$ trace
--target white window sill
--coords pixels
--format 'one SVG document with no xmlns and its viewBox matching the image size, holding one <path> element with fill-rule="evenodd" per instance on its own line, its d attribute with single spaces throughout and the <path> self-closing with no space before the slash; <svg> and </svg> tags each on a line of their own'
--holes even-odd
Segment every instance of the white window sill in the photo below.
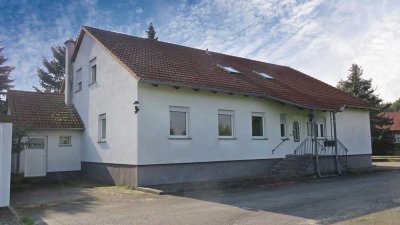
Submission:
<svg viewBox="0 0 400 225">
<path fill-rule="evenodd" d="M 218 137 L 218 140 L 237 140 L 237 138 L 233 137 Z"/>
<path fill-rule="evenodd" d="M 81 91 L 83 89 L 79 90 L 78 90 L 73 93 L 77 93 Z"/>
<path fill-rule="evenodd" d="M 252 137 L 252 140 L 268 140 L 268 138 L 264 137 Z"/>
<path fill-rule="evenodd" d="M 69 145 L 57 145 L 60 147 L 72 147 L 72 144 L 67 144 Z"/>
<path fill-rule="evenodd" d="M 93 82 L 91 82 L 87 85 L 90 86 L 91 86 L 97 82 L 95 81 Z"/>
<path fill-rule="evenodd" d="M 167 139 L 172 140 L 192 140 L 192 138 L 188 137 L 174 137 L 172 136 Z"/>
<path fill-rule="evenodd" d="M 99 140 L 98 143 L 106 143 L 106 140 Z"/>
</svg>

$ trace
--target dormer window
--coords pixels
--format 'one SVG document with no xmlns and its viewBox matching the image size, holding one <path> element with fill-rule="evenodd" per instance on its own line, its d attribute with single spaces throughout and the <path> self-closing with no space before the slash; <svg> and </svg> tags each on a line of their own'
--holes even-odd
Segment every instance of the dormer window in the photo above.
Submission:
<svg viewBox="0 0 400 225">
<path fill-rule="evenodd" d="M 255 73 L 260 76 L 267 79 L 275 79 L 275 78 L 268 74 L 263 72 L 253 71 L 253 73 Z"/>
<path fill-rule="evenodd" d="M 230 66 L 224 65 L 222 65 L 218 64 L 217 66 L 222 69 L 228 72 L 229 73 L 231 73 L 240 74 L 241 72 Z"/>
</svg>

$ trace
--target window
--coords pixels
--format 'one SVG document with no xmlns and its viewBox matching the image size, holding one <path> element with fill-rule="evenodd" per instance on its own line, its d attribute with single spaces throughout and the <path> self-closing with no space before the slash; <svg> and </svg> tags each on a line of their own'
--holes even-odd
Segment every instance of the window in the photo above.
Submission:
<svg viewBox="0 0 400 225">
<path fill-rule="evenodd" d="M 28 148 L 31 149 L 44 149 L 45 147 L 45 138 L 29 138 L 28 141 L 29 145 L 28 143 Z"/>
<path fill-rule="evenodd" d="M 219 63 L 217 66 L 226 71 L 229 73 L 233 73 L 240 74 L 241 72 L 230 66 L 223 65 L 219 65 Z"/>
<path fill-rule="evenodd" d="M 280 134 L 281 138 L 286 138 L 286 116 L 285 114 L 281 114 L 280 117 Z"/>
<path fill-rule="evenodd" d="M 59 145 L 62 146 L 71 146 L 71 136 L 60 136 L 59 139 Z"/>
<path fill-rule="evenodd" d="M 107 135 L 106 134 L 107 127 L 106 114 L 103 114 L 99 115 L 99 141 L 101 142 L 105 142 L 106 140 Z"/>
<path fill-rule="evenodd" d="M 189 109 L 184 107 L 170 107 L 170 137 L 177 138 L 188 138 L 188 125 Z"/>
<path fill-rule="evenodd" d="M 263 138 L 265 137 L 264 126 L 264 114 L 262 113 L 252 113 L 252 137 L 255 138 Z"/>
<path fill-rule="evenodd" d="M 75 92 L 80 92 L 78 91 L 82 90 L 82 68 L 81 68 L 77 70 L 75 76 L 76 74 L 75 79 Z"/>
<path fill-rule="evenodd" d="M 398 133 L 394 135 L 394 143 L 399 143 L 400 145 L 400 133 Z"/>
<path fill-rule="evenodd" d="M 97 71 L 96 58 L 92 59 L 89 63 L 90 69 L 89 80 L 89 84 L 95 83 L 97 78 Z"/>
<path fill-rule="evenodd" d="M 325 118 L 319 117 L 317 117 L 316 122 L 316 136 L 319 138 L 326 137 L 325 120 Z M 311 122 L 307 122 L 307 135 L 309 136 L 313 136 L 312 128 L 312 124 Z"/>
<path fill-rule="evenodd" d="M 273 76 L 267 74 L 267 73 L 262 72 L 252 71 L 257 74 L 259 74 L 257 75 L 264 77 L 262 78 L 270 79 L 274 79 L 274 77 L 271 77 Z"/>
<path fill-rule="evenodd" d="M 218 127 L 219 137 L 222 138 L 233 138 L 233 132 L 234 112 L 232 111 L 223 110 L 219 110 L 218 113 Z"/>
</svg>

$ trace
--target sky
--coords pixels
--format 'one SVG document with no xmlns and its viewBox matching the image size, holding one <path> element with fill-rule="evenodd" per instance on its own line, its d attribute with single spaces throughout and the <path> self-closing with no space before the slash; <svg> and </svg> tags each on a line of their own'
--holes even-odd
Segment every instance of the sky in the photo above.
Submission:
<svg viewBox="0 0 400 225">
<path fill-rule="evenodd" d="M 349 68 L 354 62 L 362 67 L 366 79 L 372 78 L 377 93 L 387 102 L 400 98 L 400 0 L 351 0 L 320 0 L 306 1 L 284 0 L 170 0 L 161 1 L 139 0 L 116 1 L 104 0 L 0 0 L 0 47 L 5 47 L 4 55 L 9 59 L 7 63 L 16 67 L 11 76 L 14 80 L 15 89 L 29 90 L 38 85 L 36 70 L 42 66 L 42 58 L 51 58 L 50 47 L 61 44 L 68 39 L 77 37 L 81 26 L 86 25 L 143 37 L 148 24 L 153 21 L 159 40 L 212 51 L 288 66 L 308 74 L 335 87 L 338 81 L 347 77 Z"/>
</svg>

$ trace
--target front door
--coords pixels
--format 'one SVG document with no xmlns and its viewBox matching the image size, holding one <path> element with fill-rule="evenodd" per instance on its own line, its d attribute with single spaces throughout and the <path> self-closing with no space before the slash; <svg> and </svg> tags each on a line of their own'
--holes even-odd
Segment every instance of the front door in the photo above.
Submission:
<svg viewBox="0 0 400 225">
<path fill-rule="evenodd" d="M 292 130 L 293 140 L 295 142 L 300 142 L 300 125 L 299 121 L 293 121 L 293 126 Z"/>
<path fill-rule="evenodd" d="M 25 177 L 37 177 L 46 176 L 46 137 L 30 137 L 29 140 L 29 146 L 25 151 L 24 153 L 25 157 L 25 166 L 24 173 Z"/>
</svg>

